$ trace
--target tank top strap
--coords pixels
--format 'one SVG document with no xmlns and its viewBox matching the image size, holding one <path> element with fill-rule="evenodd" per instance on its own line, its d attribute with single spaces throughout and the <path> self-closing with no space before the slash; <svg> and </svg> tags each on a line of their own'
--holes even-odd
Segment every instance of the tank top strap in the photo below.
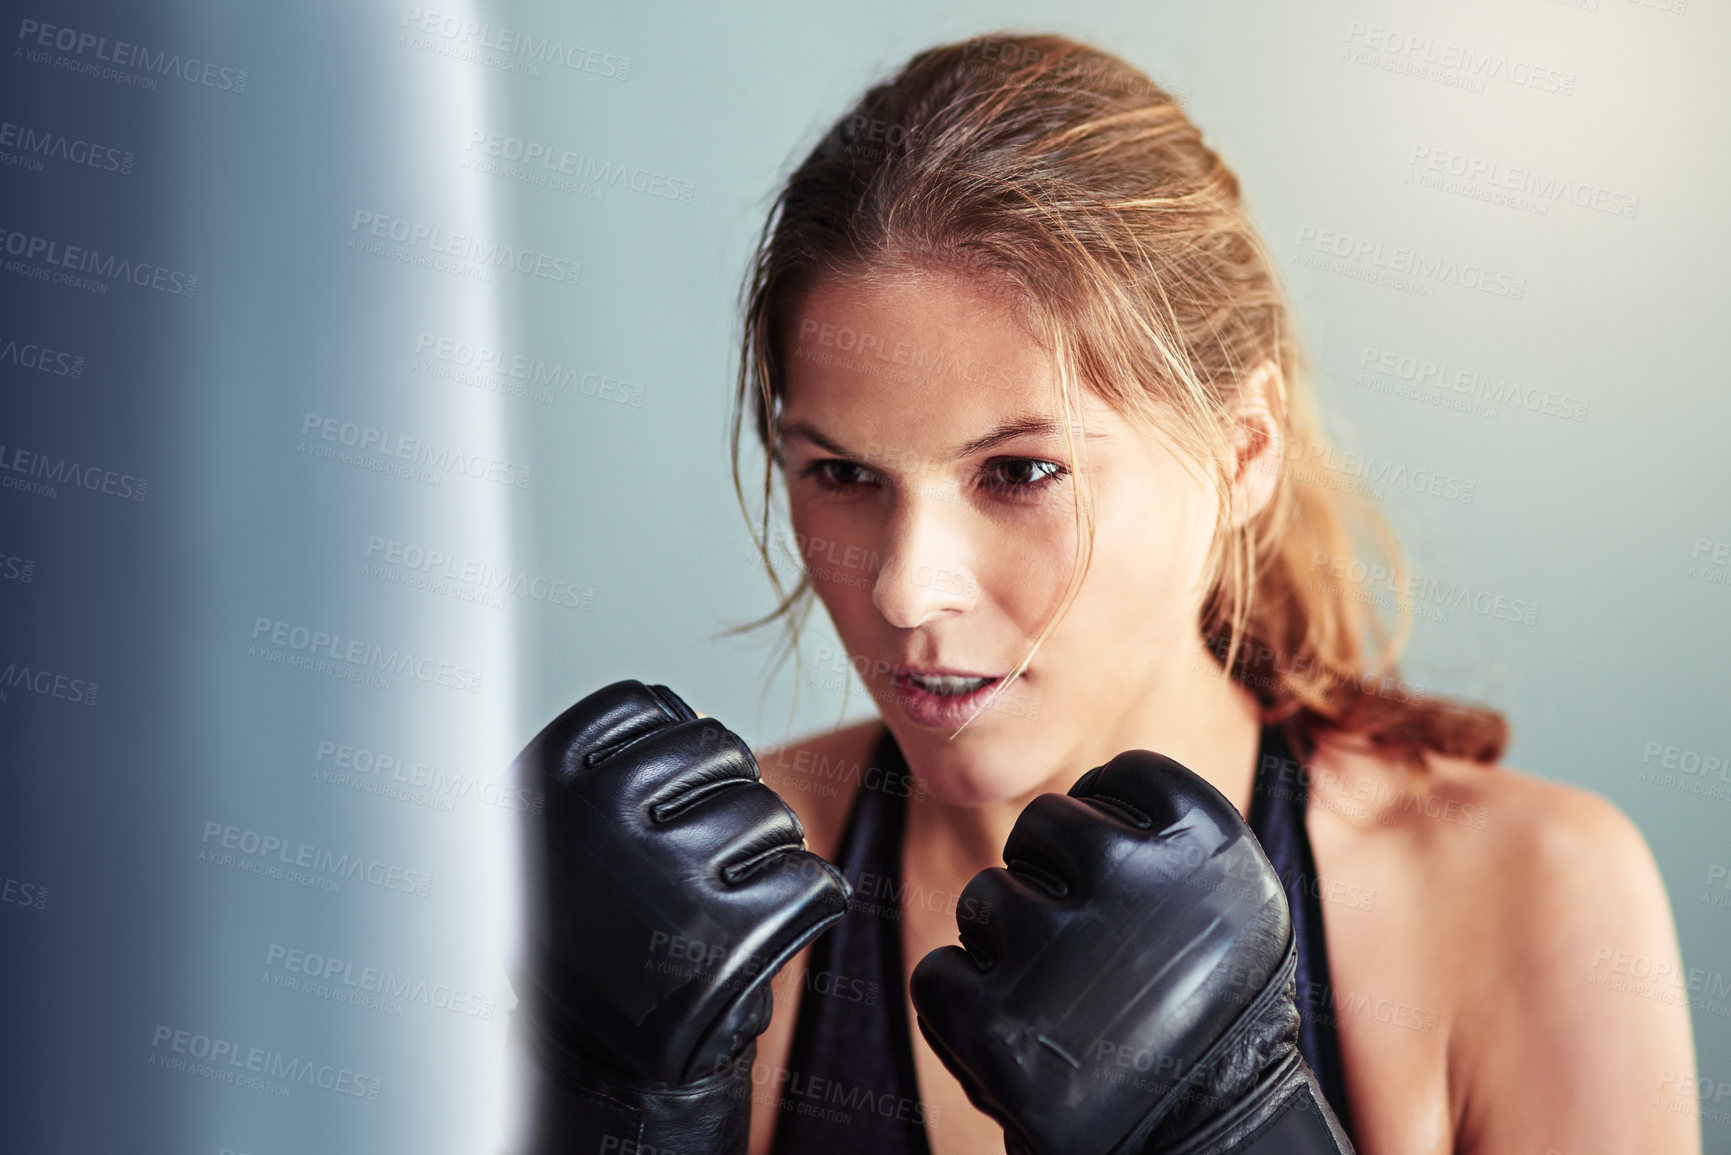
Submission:
<svg viewBox="0 0 1731 1155">
<path fill-rule="evenodd" d="M 854 889 L 844 917 L 813 944 L 798 999 L 798 1013 L 786 1071 L 777 1073 L 768 1101 L 778 1116 L 772 1151 L 777 1155 L 930 1155 L 925 1108 L 919 1097 L 910 1024 L 906 1007 L 901 920 L 903 828 L 913 780 L 897 745 L 885 727 L 867 765 L 850 777 L 859 783 L 844 830 L 836 864 Z M 754 1109 L 765 1109 L 761 1088 Z"/>
<path fill-rule="evenodd" d="M 1282 881 L 1288 901 L 1297 947 L 1297 1001 L 1300 1014 L 1299 1049 L 1350 1138 L 1352 1131 L 1341 1057 L 1317 872 L 1306 825 L 1311 748 L 1302 742 L 1290 742 L 1283 726 L 1267 724 L 1262 730 L 1248 823 Z"/>
</svg>

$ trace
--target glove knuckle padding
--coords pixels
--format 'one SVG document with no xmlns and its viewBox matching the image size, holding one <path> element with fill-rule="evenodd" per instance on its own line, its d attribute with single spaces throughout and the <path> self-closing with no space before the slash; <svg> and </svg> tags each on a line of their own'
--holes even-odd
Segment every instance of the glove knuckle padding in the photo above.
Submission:
<svg viewBox="0 0 1731 1155">
<path fill-rule="evenodd" d="M 1068 796 L 1109 801 L 1129 806 L 1145 815 L 1155 829 L 1166 828 L 1197 806 L 1209 807 L 1217 799 L 1221 808 L 1232 810 L 1231 805 L 1203 780 L 1174 760 L 1146 750 L 1132 750 L 1121 753 L 1104 765 L 1083 776 L 1071 789 Z"/>
<path fill-rule="evenodd" d="M 646 810 L 643 818 L 659 821 L 677 811 L 685 801 L 696 801 L 706 790 L 734 782 L 756 782 L 760 778 L 756 763 L 743 743 L 714 719 L 662 723 L 615 746 L 563 761 L 587 763 L 563 784 L 608 800 L 612 804 Z"/>
<path fill-rule="evenodd" d="M 521 755 L 516 770 L 546 794 L 524 851 L 529 859 L 528 966 L 525 1001 L 557 1024 L 557 1033 L 597 1066 L 651 1083 L 684 1084 L 709 1075 L 746 1047 L 766 1025 L 771 1002 L 766 982 L 794 951 L 839 919 L 846 906 L 848 886 L 835 869 L 803 849 L 803 832 L 791 809 L 763 783 L 746 745 L 713 719 L 697 719 L 669 690 L 622 681 L 590 695 L 550 724 Z"/>
<path fill-rule="evenodd" d="M 708 857 L 711 877 L 732 888 L 740 888 L 755 875 L 776 870 L 781 854 L 797 855 L 803 851 L 801 832 L 782 800 L 766 787 L 755 784 L 709 800 L 700 812 L 690 813 L 666 827 L 661 835 L 671 844 L 688 844 L 692 858 Z"/>
<path fill-rule="evenodd" d="M 637 681 L 620 681 L 594 692 L 565 710 L 533 740 L 524 755 L 554 753 L 558 759 L 541 767 L 548 777 L 564 782 L 584 772 L 591 757 L 601 757 L 670 723 L 696 716 L 670 691 L 657 692 Z"/>
<path fill-rule="evenodd" d="M 1028 805 L 1005 849 L 1010 871 L 984 871 L 968 888 L 993 901 L 990 929 L 965 927 L 998 955 L 985 973 L 950 955 L 916 977 L 914 1000 L 928 1035 L 939 1035 L 972 1099 L 1004 1124 L 1012 1142 L 1034 1152 L 1106 1152 L 1173 1112 L 1203 1077 L 1197 1064 L 1225 1060 L 1216 1080 L 1227 1087 L 1253 1076 L 1274 1048 L 1292 1045 L 1286 1024 L 1243 1023 L 1247 1009 L 1269 1002 L 1292 952 L 1290 920 L 1281 883 L 1238 811 L 1208 783 L 1175 762 L 1145 751 L 1131 751 L 1083 777 L 1067 796 L 1043 796 Z M 1039 874 L 1061 878 L 1069 892 L 1059 899 L 1037 884 Z M 1014 878 L 1018 859 L 1036 867 L 1034 883 Z"/>
<path fill-rule="evenodd" d="M 963 944 L 979 964 L 994 965 L 999 959 L 1023 957 L 1038 950 L 1058 933 L 1064 899 L 1004 868 L 994 867 L 979 871 L 963 890 L 957 909 L 977 912 L 981 916 L 958 924 Z"/>
<path fill-rule="evenodd" d="M 1061 794 L 1046 794 L 1036 797 L 1022 810 L 1005 844 L 1003 859 L 1013 872 L 1022 864 L 1050 877 L 1043 879 L 1049 889 L 1055 882 L 1073 890 L 1088 879 L 1097 878 L 1109 872 L 1114 845 L 1091 834 L 1099 821 L 1099 812 L 1083 801 Z"/>
</svg>

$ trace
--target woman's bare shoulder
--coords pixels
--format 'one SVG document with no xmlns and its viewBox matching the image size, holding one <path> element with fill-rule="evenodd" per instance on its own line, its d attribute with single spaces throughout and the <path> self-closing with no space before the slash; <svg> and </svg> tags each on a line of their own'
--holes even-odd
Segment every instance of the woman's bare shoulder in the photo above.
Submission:
<svg viewBox="0 0 1731 1155">
<path fill-rule="evenodd" d="M 1510 767 L 1428 755 L 1421 770 L 1364 751 L 1336 751 L 1319 757 L 1312 778 L 1312 819 L 1353 872 L 1383 882 L 1375 919 L 1384 931 L 1399 929 L 1408 963 L 1427 972 L 1446 1022 L 1459 1149 L 1620 1150 L 1689 1151 L 1686 1122 L 1651 1108 L 1653 1093 L 1668 1086 L 1691 1085 L 1694 1067 L 1686 998 L 1677 997 L 1684 974 L 1666 889 L 1646 840 L 1620 808 L 1593 791 Z M 1542 1089 L 1520 1073 L 1544 1068 Z"/>
<path fill-rule="evenodd" d="M 849 806 L 867 771 L 871 751 L 882 731 L 882 722 L 875 718 L 839 729 L 821 732 L 781 744 L 767 743 L 753 750 L 765 782 L 781 796 L 795 812 L 805 829 L 808 848 L 826 859 L 834 860 Z"/>
<path fill-rule="evenodd" d="M 1472 808 L 1471 837 L 1437 841 L 1438 866 L 1457 875 L 1471 875 L 1490 888 L 1480 900 L 1500 909 L 1528 930 L 1509 939 L 1514 944 L 1546 939 L 1563 924 L 1588 919 L 1601 926 L 1648 911 L 1655 896 L 1664 904 L 1664 889 L 1646 841 L 1637 827 L 1615 804 L 1594 791 L 1501 764 L 1490 765 L 1432 755 L 1427 759 L 1431 793 Z"/>
<path fill-rule="evenodd" d="M 1481 837 L 1438 847 L 1436 870 L 1470 885 L 1467 915 L 1491 932 L 1486 942 L 1506 966 L 1536 968 L 1529 972 L 1536 983 L 1549 986 L 1563 967 L 1575 986 L 1588 986 L 1587 977 L 1607 953 L 1630 952 L 1674 960 L 1677 948 L 1668 895 L 1645 836 L 1622 810 L 1599 793 L 1502 765 L 1488 767 L 1456 759 L 1432 758 L 1430 771 L 1441 789 L 1474 799 L 1484 818 Z M 1506 991 L 1511 985 L 1499 978 L 1497 988 Z"/>
<path fill-rule="evenodd" d="M 1369 751 L 1336 748 L 1318 756 L 1312 772 L 1311 823 L 1357 874 L 1398 881 L 1405 899 L 1425 904 L 1420 924 L 1440 955 L 1454 955 L 1460 943 L 1472 944 L 1455 959 L 1464 994 L 1498 1003 L 1542 986 L 1554 994 L 1558 967 L 1568 967 L 1584 986 L 1585 976 L 1606 951 L 1642 952 L 1647 958 L 1674 958 L 1677 951 L 1667 892 L 1645 838 L 1615 804 L 1593 791 L 1503 765 L 1428 755 L 1421 770 Z"/>
<path fill-rule="evenodd" d="M 1403 853 L 1419 857 L 1454 876 L 1486 874 L 1509 884 L 1513 870 L 1525 881 L 1550 887 L 1573 885 L 1587 860 L 1628 867 L 1651 859 L 1639 830 L 1614 804 L 1595 792 L 1508 766 L 1426 754 L 1422 769 L 1366 748 L 1337 743 L 1326 745 L 1313 762 L 1310 775 L 1312 807 L 1363 833 L 1385 834 Z M 1525 897 L 1505 885 L 1498 888 L 1518 903 Z"/>
</svg>

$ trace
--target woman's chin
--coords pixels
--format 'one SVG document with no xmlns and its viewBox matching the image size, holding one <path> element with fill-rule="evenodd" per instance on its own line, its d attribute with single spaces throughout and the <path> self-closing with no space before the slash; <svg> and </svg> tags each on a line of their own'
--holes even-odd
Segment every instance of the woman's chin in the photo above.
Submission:
<svg viewBox="0 0 1731 1155">
<path fill-rule="evenodd" d="M 914 796 L 930 799 L 945 805 L 970 808 L 991 805 L 1024 796 L 1039 783 L 1022 780 L 1024 776 L 1013 771 L 1025 769 L 1012 754 L 993 755 L 990 750 L 971 750 L 964 754 L 953 751 L 929 752 L 903 748 L 910 770 L 919 787 Z"/>
</svg>

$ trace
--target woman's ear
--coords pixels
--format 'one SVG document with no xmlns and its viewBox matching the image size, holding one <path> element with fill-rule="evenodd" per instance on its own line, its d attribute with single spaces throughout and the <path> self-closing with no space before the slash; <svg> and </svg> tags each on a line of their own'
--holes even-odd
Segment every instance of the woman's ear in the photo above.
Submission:
<svg viewBox="0 0 1731 1155">
<path fill-rule="evenodd" d="M 1253 518 L 1266 506 L 1274 491 L 1285 453 L 1285 440 L 1282 433 L 1286 401 L 1284 378 L 1278 364 L 1272 360 L 1264 360 L 1241 379 L 1230 409 L 1231 423 L 1229 434 L 1234 461 L 1234 470 L 1231 491 L 1231 526 L 1236 529 Z"/>
</svg>

